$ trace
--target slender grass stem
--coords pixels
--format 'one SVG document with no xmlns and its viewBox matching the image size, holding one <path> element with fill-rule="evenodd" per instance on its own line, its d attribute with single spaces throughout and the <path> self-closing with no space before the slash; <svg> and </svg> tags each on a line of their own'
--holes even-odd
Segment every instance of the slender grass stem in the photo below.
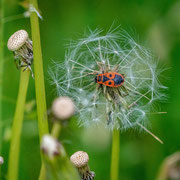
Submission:
<svg viewBox="0 0 180 180">
<path fill-rule="evenodd" d="M 11 140 L 9 157 L 8 170 L 8 180 L 17 180 L 18 178 L 18 165 L 19 161 L 20 143 L 21 133 L 23 122 L 24 112 L 24 108 L 26 99 L 27 89 L 28 89 L 29 77 L 30 73 L 28 69 L 24 72 L 23 73 L 23 68 L 21 71 L 20 80 L 19 89 L 16 107 L 13 123 L 12 128 L 12 133 Z"/>
<path fill-rule="evenodd" d="M 37 15 L 35 12 L 31 12 L 30 18 L 31 24 L 31 28 L 33 44 L 34 64 L 35 85 L 36 93 L 37 112 L 38 118 L 39 135 L 40 139 L 40 141 L 43 135 L 48 133 L 49 132 L 48 127 L 48 122 L 47 111 L 46 102 L 45 89 L 44 80 L 43 65 L 41 47 L 40 37 L 39 20 Z M 42 164 L 42 166 L 39 179 L 42 180 L 44 180 L 46 176 L 46 172 L 44 164 Z M 38 7 L 37 0 L 29 0 L 30 4 L 35 8 L 38 9 Z"/>
<path fill-rule="evenodd" d="M 115 130 L 117 129 L 113 130 L 112 143 L 112 149 L 111 162 L 111 166 L 110 179 L 113 180 L 120 180 L 118 179 L 119 169 L 119 160 L 120 144 L 120 134 L 119 130 Z"/>
<path fill-rule="evenodd" d="M 0 13 L 1 11 L 0 16 L 0 43 L 1 41 L 0 46 L 0 156 L 2 153 L 2 145 L 3 129 L 3 120 L 2 113 L 3 115 L 2 110 L 2 105 L 3 89 L 3 72 L 4 56 L 4 39 L 3 41 L 4 27 L 4 0 L 1 0 Z M 0 167 L 0 180 L 1 178 L 1 165 Z"/>
</svg>

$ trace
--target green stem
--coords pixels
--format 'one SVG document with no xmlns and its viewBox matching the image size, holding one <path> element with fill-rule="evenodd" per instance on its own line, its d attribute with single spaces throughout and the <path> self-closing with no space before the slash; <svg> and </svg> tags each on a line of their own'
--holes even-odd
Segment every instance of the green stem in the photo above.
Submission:
<svg viewBox="0 0 180 180">
<path fill-rule="evenodd" d="M 43 62 L 42 57 L 41 44 L 40 39 L 39 20 L 37 14 L 34 12 L 32 12 L 30 16 L 31 26 L 32 37 L 33 43 L 33 48 L 34 62 L 34 66 L 35 84 L 36 95 L 37 111 L 39 127 L 39 131 L 40 139 L 41 139 L 43 135 L 49 133 L 48 126 L 47 110 L 46 103 L 45 88 L 44 81 Z M 30 4 L 31 4 L 37 9 L 38 9 L 37 2 L 37 0 L 30 0 Z"/>
<path fill-rule="evenodd" d="M 43 64 L 41 48 L 40 35 L 39 24 L 39 20 L 37 15 L 35 12 L 31 12 L 30 18 L 31 24 L 31 28 L 33 44 L 34 64 L 35 85 L 36 95 L 37 110 L 38 120 L 39 134 L 40 140 L 41 142 L 41 139 L 44 134 L 48 134 L 49 130 L 48 129 L 48 123 L 47 110 L 46 103 L 45 88 L 44 81 Z M 46 175 L 45 174 L 45 167 L 43 164 L 41 170 L 39 179 L 45 179 Z M 35 8 L 38 9 L 38 7 L 37 0 L 30 0 L 30 4 Z"/>
<path fill-rule="evenodd" d="M 56 121 L 53 125 L 51 133 L 53 137 L 58 138 L 60 134 L 61 128 L 61 124 L 57 122 Z"/>
<path fill-rule="evenodd" d="M 46 180 L 47 179 L 46 176 L 46 168 L 44 163 L 43 162 L 41 168 L 40 173 L 39 180 Z"/>
<path fill-rule="evenodd" d="M 3 131 L 3 127 L 2 106 L 3 89 L 3 73 L 4 57 L 4 41 L 3 37 L 4 33 L 4 19 L 3 21 L 4 15 L 4 0 L 1 0 L 0 17 L 0 156 L 2 153 L 2 143 Z M 0 167 L 0 180 L 1 178 L 1 165 Z"/>
<path fill-rule="evenodd" d="M 120 134 L 119 130 L 113 130 L 112 143 L 112 148 L 111 163 L 111 168 L 110 179 L 113 180 L 120 180 L 118 179 L 119 171 L 119 160 L 120 144 Z"/>
<path fill-rule="evenodd" d="M 167 180 L 168 179 L 167 176 L 167 172 L 168 168 L 165 163 L 161 165 L 163 166 L 160 167 L 159 173 L 158 171 L 158 175 L 156 179 L 157 180 Z"/>
<path fill-rule="evenodd" d="M 20 78 L 19 90 L 16 107 L 13 123 L 12 127 L 12 131 L 11 140 L 9 157 L 8 170 L 8 180 L 17 180 L 18 178 L 18 166 L 19 160 L 20 142 L 21 134 L 23 122 L 24 112 L 24 108 L 26 99 L 27 89 L 28 89 L 29 77 L 30 73 L 27 69 L 24 73 L 22 68 Z"/>
</svg>

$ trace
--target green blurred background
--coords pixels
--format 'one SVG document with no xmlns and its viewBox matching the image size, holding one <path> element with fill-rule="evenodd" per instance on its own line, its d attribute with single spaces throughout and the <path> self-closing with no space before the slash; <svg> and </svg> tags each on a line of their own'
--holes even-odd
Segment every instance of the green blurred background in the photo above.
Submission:
<svg viewBox="0 0 180 180">
<path fill-rule="evenodd" d="M 44 20 L 40 21 L 41 37 L 46 87 L 47 103 L 49 109 L 55 96 L 53 89 L 49 84 L 49 79 L 47 71 L 52 59 L 55 60 L 63 60 L 67 45 L 71 39 L 76 39 L 83 36 L 84 31 L 89 27 L 92 29 L 99 27 L 108 30 L 112 24 L 119 25 L 133 36 L 139 42 L 146 45 L 152 49 L 157 59 L 167 69 L 160 78 L 163 84 L 168 86 L 167 96 L 169 100 L 160 103 L 159 110 L 169 112 L 164 115 L 155 115 L 151 116 L 151 130 L 164 141 L 163 146 L 146 133 L 140 133 L 133 130 L 121 134 L 120 163 L 120 180 L 151 180 L 155 179 L 161 163 L 165 157 L 180 149 L 180 47 L 180 1 L 176 0 L 128 0 L 124 1 L 120 0 L 50 0 L 39 0 L 39 8 Z M 88 152 L 90 157 L 90 166 L 92 170 L 96 172 L 96 180 L 109 180 L 111 144 L 111 133 L 107 130 L 100 127 L 85 129 L 77 127 L 76 120 L 74 117 L 69 126 L 63 129 L 60 139 L 64 145 L 69 155 L 79 150 L 83 150 Z M 39 143 L 35 99 L 34 81 L 31 77 L 28 93 L 21 145 L 19 180 L 34 180 L 38 178 L 40 166 Z M 4 180 L 6 176 L 10 137 L 11 137 L 11 127 L 18 90 L 19 78 L 20 73 L 16 68 L 13 62 L 13 57 L 12 53 L 8 51 L 5 43 L 4 75 L 3 82 L 3 130 L 3 155 L 5 159 L 5 163 L 2 167 L 3 171 L 2 178 Z M 29 18 L 16 18 L 21 14 L 27 11 L 21 6 L 23 1 L 5 0 L 5 25 L 4 42 L 6 43 L 11 34 L 20 29 L 26 29 L 30 34 L 30 25 Z M 22 5 L 26 6 L 26 1 Z"/>
</svg>

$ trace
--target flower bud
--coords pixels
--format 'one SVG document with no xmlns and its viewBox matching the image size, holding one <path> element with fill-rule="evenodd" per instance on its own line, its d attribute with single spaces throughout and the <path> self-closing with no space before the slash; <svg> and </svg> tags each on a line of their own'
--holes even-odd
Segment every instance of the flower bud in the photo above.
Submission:
<svg viewBox="0 0 180 180">
<path fill-rule="evenodd" d="M 52 159 L 56 156 L 60 154 L 60 143 L 55 139 L 51 136 L 49 135 L 44 135 L 42 139 L 41 146 L 41 148 L 44 154 L 46 155 L 51 159 Z"/>
<path fill-rule="evenodd" d="M 90 180 L 94 179 L 95 175 L 95 173 L 91 171 L 90 170 L 88 165 L 89 157 L 87 153 L 82 151 L 78 151 L 74 153 L 70 158 L 71 161 L 73 165 L 77 168 L 82 180 Z"/>
</svg>

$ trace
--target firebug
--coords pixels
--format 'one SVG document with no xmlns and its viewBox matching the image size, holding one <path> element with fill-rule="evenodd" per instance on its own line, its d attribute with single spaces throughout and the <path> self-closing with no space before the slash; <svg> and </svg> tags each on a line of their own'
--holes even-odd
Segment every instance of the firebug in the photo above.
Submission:
<svg viewBox="0 0 180 180">
<path fill-rule="evenodd" d="M 104 73 L 96 75 L 95 80 L 96 83 L 111 87 L 117 87 L 121 86 L 124 82 L 124 76 L 121 74 L 114 72 L 110 72 L 108 73 Z"/>
</svg>

